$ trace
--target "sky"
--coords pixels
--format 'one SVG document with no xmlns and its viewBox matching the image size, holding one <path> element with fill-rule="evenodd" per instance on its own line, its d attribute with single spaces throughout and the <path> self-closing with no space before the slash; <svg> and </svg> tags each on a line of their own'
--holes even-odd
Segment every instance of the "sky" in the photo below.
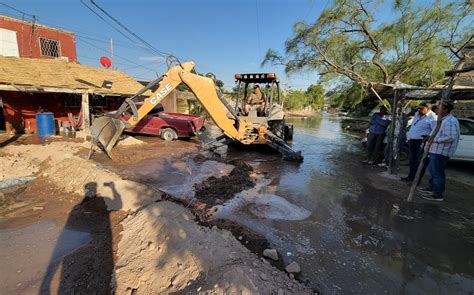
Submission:
<svg viewBox="0 0 474 295">
<path fill-rule="evenodd" d="M 235 86 L 234 73 L 276 72 L 284 89 L 305 89 L 319 79 L 317 73 L 297 73 L 287 77 L 282 66 L 260 66 L 268 47 L 283 53 L 285 41 L 292 36 L 292 26 L 298 21 L 314 22 L 325 7 L 330 4 L 330 0 L 154 0 L 95 0 L 95 2 L 135 33 L 161 51 L 175 55 L 183 61 L 192 60 L 196 62 L 196 70 L 201 73 L 213 72 L 223 83 L 227 90 Z M 115 56 L 114 63 L 117 68 L 140 80 L 151 80 L 164 73 L 166 68 L 163 58 L 145 47 L 139 42 L 131 42 L 83 5 L 80 0 L 0 0 L 0 2 L 15 8 L 15 10 L 0 4 L 0 14 L 20 18 L 24 17 L 19 11 L 30 14 L 25 16 L 26 20 L 31 19 L 31 15 L 36 15 L 38 23 L 66 29 L 75 33 L 79 63 L 101 67 L 99 60 L 101 56 L 110 56 L 109 38 L 113 39 Z M 91 6 L 90 0 L 81 0 Z"/>
<path fill-rule="evenodd" d="M 261 69 L 260 65 L 269 47 L 283 52 L 285 40 L 292 35 L 292 25 L 299 20 L 314 21 L 330 0 L 172 0 L 136 0 L 132 1 L 118 0 L 95 0 L 98 4 L 134 32 L 161 51 L 175 55 L 184 60 L 195 60 L 196 70 L 201 73 L 213 72 L 223 82 L 228 90 L 235 85 L 234 74 L 250 72 L 276 72 L 285 88 L 304 89 L 319 79 L 316 73 L 298 73 L 289 77 L 285 75 L 283 67 L 267 66 Z M 153 79 L 164 73 L 166 67 L 162 57 L 157 55 L 138 42 L 133 43 L 115 30 L 86 7 L 78 0 L 0 0 L 0 2 L 37 17 L 38 23 L 62 28 L 74 32 L 76 36 L 77 51 L 79 63 L 101 67 L 99 60 L 101 56 L 110 56 L 109 38 L 112 38 L 114 45 L 115 67 L 138 79 Z M 24 17 L 21 13 L 5 6 L 0 5 L 0 14 L 20 18 Z M 25 19 L 30 20 L 32 16 L 26 15 Z M 90 5 L 89 0 L 82 0 Z"/>
</svg>

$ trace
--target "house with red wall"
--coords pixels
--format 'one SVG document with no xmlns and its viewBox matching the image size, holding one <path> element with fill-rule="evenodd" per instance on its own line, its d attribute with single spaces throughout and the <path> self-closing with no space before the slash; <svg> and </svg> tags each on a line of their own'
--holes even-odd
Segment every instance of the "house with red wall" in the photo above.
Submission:
<svg viewBox="0 0 474 295">
<path fill-rule="evenodd" d="M 74 34 L 71 32 L 39 24 L 34 20 L 30 22 L 25 21 L 5 16 L 0 16 L 0 55 L 5 56 L 12 56 L 24 58 L 58 59 L 63 59 L 70 62 L 77 62 L 76 44 Z"/>
<path fill-rule="evenodd" d="M 131 96 L 149 82 L 141 84 L 131 77 L 120 71 L 92 67 L 79 64 L 77 58 L 76 45 L 74 33 L 60 29 L 40 24 L 34 19 L 30 22 L 0 15 L 0 133 L 5 132 L 10 134 L 21 133 L 37 133 L 35 116 L 39 112 L 52 112 L 59 127 L 64 123 L 74 126 L 82 122 L 80 129 L 88 128 L 84 124 L 92 120 L 92 115 L 117 110 L 126 97 Z M 186 111 L 189 107 L 187 103 L 189 99 L 179 99 L 179 92 L 174 92 L 162 101 L 165 111 L 176 112 L 179 107 L 178 103 L 184 104 Z"/>
<path fill-rule="evenodd" d="M 86 129 L 91 121 L 93 112 L 99 114 L 117 109 L 126 97 L 132 96 L 144 86 L 131 77 L 120 71 L 82 65 L 77 62 L 76 45 L 73 33 L 31 22 L 0 16 L 0 130 L 9 134 L 28 133 L 37 133 L 36 114 L 43 112 L 52 112 L 58 127 L 71 125 L 79 129 Z"/>
</svg>

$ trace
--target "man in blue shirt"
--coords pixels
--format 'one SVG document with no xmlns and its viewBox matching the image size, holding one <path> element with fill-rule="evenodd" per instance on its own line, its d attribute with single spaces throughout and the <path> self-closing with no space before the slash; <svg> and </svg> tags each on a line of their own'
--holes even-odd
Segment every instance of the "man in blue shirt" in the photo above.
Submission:
<svg viewBox="0 0 474 295">
<path fill-rule="evenodd" d="M 437 117 L 435 113 L 431 111 L 431 107 L 432 107 L 430 103 L 423 102 L 418 106 L 418 110 L 414 117 L 409 131 L 407 135 L 409 150 L 409 162 L 410 168 L 408 176 L 400 179 L 403 181 L 412 182 L 415 177 L 418 167 L 422 157 L 423 153 L 422 143 L 424 138 L 430 135 L 436 123 Z M 422 175 L 425 174 L 423 170 Z M 425 166 L 423 169 L 427 168 Z"/>
<path fill-rule="evenodd" d="M 387 108 L 381 105 L 379 113 L 375 113 L 371 116 L 370 120 L 369 133 L 367 139 L 367 160 L 363 162 L 372 165 L 377 161 L 379 161 L 379 156 L 381 149 L 382 151 L 384 137 L 385 137 L 387 127 L 390 123 L 390 118 L 388 114 Z"/>
</svg>

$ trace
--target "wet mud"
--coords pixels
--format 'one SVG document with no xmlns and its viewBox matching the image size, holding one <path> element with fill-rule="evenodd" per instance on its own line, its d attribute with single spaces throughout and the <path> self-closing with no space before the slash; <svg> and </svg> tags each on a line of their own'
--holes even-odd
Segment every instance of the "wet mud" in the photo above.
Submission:
<svg viewBox="0 0 474 295">
<path fill-rule="evenodd" d="M 225 163 L 235 166 L 229 175 L 220 177 L 211 176 L 201 183 L 195 184 L 194 189 L 196 198 L 201 202 L 205 203 L 207 208 L 222 204 L 226 201 L 233 198 L 235 194 L 252 187 L 256 184 L 251 180 L 250 173 L 254 170 L 248 165 L 244 161 L 234 160 Z"/>
</svg>

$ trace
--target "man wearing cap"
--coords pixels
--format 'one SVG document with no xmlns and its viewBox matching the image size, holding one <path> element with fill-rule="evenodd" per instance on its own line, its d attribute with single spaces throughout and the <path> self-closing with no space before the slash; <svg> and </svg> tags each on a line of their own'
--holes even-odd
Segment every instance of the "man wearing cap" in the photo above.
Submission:
<svg viewBox="0 0 474 295">
<path fill-rule="evenodd" d="M 409 150 L 409 164 L 410 168 L 408 176 L 400 179 L 403 181 L 412 182 L 415 177 L 417 170 L 423 154 L 423 149 L 422 147 L 423 139 L 431 134 L 436 123 L 437 117 L 435 113 L 431 111 L 431 107 L 432 107 L 430 103 L 423 102 L 419 104 L 418 109 L 413 120 L 409 131 L 407 135 Z"/>
<path fill-rule="evenodd" d="M 246 104 L 244 110 L 246 115 L 247 114 L 249 113 L 251 109 L 256 109 L 258 113 L 263 113 L 265 105 L 265 99 L 264 99 L 261 91 L 259 85 L 255 85 L 253 91 L 253 93 L 246 98 Z"/>
<path fill-rule="evenodd" d="M 418 191 L 422 193 L 422 197 L 428 200 L 437 201 L 444 201 L 445 181 L 445 169 L 447 161 L 454 155 L 458 145 L 460 134 L 460 128 L 458 120 L 451 114 L 450 114 L 454 106 L 452 102 L 445 102 L 439 107 L 438 116 L 441 117 L 441 126 L 433 141 L 429 151 L 429 164 L 428 169 L 431 175 L 429 182 L 429 187 L 425 188 L 419 188 Z"/>
</svg>

